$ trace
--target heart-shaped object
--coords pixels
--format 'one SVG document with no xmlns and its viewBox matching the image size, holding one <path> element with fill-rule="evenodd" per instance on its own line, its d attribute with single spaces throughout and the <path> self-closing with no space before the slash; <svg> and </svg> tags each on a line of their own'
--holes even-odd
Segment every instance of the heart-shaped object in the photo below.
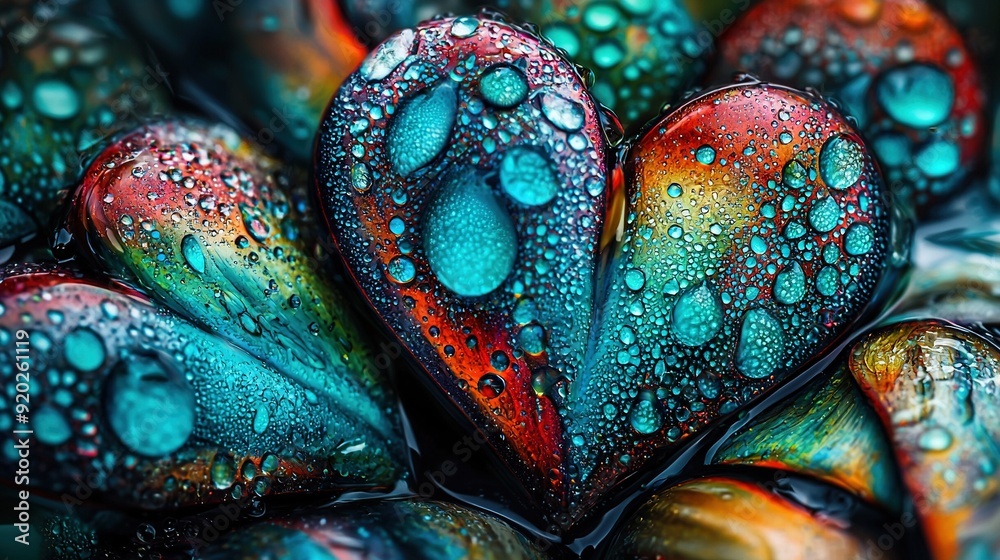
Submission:
<svg viewBox="0 0 1000 560">
<path fill-rule="evenodd" d="M 650 126 L 625 155 L 624 175 L 607 167 L 610 149 L 601 132 L 602 117 L 581 80 L 553 48 L 517 27 L 486 18 L 437 20 L 397 34 L 378 47 L 332 101 L 317 148 L 316 178 L 333 236 L 369 300 L 455 406 L 481 428 L 554 524 L 567 528 L 629 476 L 663 458 L 674 446 L 721 416 L 733 412 L 829 346 L 868 306 L 890 268 L 890 217 L 879 175 L 861 138 L 834 107 L 818 97 L 752 81 L 704 93 Z"/>
</svg>

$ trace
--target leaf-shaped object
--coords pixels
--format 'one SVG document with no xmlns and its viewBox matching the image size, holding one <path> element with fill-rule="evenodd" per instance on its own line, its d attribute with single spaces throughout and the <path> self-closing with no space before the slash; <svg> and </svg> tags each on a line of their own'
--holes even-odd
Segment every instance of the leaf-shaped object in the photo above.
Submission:
<svg viewBox="0 0 1000 560">
<path fill-rule="evenodd" d="M 228 127 L 196 121 L 173 120 L 144 125 L 108 145 L 91 164 L 75 197 L 69 228 L 85 244 L 80 253 L 97 258 L 103 270 L 131 281 L 171 309 L 227 339 L 315 393 L 332 400 L 387 437 L 394 432 L 392 406 L 386 392 L 386 375 L 372 362 L 374 356 L 344 295 L 339 291 L 322 254 L 316 254 L 316 227 L 310 212 L 303 173 L 272 158 Z"/>
<path fill-rule="evenodd" d="M 310 389 L 220 338 L 159 307 L 129 288 L 90 280 L 63 270 L 11 270 L 0 275 L 0 346 L 17 350 L 0 354 L 0 375 L 18 394 L 3 404 L 4 445 L 12 449 L 19 438 L 29 438 L 32 462 L 31 488 L 71 505 L 86 502 L 152 509 L 230 502 L 248 503 L 265 495 L 310 491 L 325 492 L 390 488 L 400 476 L 401 436 L 383 428 L 390 420 L 374 424 L 328 394 Z M 1 462 L 10 470 L 16 469 L 17 456 L 5 454 Z M 17 428 L 34 431 L 26 434 L 12 432 Z"/>
</svg>

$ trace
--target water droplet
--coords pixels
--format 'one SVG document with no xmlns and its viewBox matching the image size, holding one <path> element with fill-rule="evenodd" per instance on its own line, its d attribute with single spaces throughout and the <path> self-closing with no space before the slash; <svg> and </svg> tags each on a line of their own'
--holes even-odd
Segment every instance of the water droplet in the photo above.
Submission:
<svg viewBox="0 0 1000 560">
<path fill-rule="evenodd" d="M 194 391 L 186 381 L 156 358 L 145 356 L 136 356 L 129 360 L 119 362 L 113 370 L 108 381 L 104 403 L 108 422 L 112 430 L 121 442 L 133 452 L 143 456 L 157 458 L 167 455 L 181 448 L 193 432 L 195 423 L 195 402 Z"/>
<path fill-rule="evenodd" d="M 545 332 L 543 328 L 536 323 L 531 323 L 521 328 L 518 334 L 518 343 L 522 350 L 530 355 L 535 356 L 540 355 L 545 349 Z"/>
<path fill-rule="evenodd" d="M 778 302 L 788 305 L 798 303 L 805 296 L 806 288 L 806 280 L 804 272 L 798 262 L 793 262 L 776 276 L 774 281 L 773 292 L 775 298 Z"/>
<path fill-rule="evenodd" d="M 789 188 L 800 189 L 805 186 L 808 178 L 808 172 L 803 164 L 796 160 L 791 160 L 783 167 L 782 177 L 784 185 Z"/>
<path fill-rule="evenodd" d="M 716 153 L 715 149 L 708 145 L 701 145 L 696 152 L 696 157 L 697 161 L 705 165 L 710 165 L 714 163 L 716 158 Z"/>
<path fill-rule="evenodd" d="M 449 80 L 445 80 L 439 85 L 412 98 L 403 106 L 390 127 L 387 140 L 389 156 L 395 171 L 402 176 L 407 176 L 431 162 L 448 143 L 455 120 L 457 99 L 454 84 Z"/>
<path fill-rule="evenodd" d="M 902 124 L 915 128 L 928 128 L 940 124 L 946 120 L 951 112 L 955 101 L 955 89 L 950 77 L 939 68 L 926 64 L 908 64 L 889 69 L 879 77 L 876 87 L 876 97 L 882 106 L 893 119 Z"/>
<path fill-rule="evenodd" d="M 103 340 L 93 331 L 85 327 L 80 327 L 69 333 L 64 340 L 64 357 L 71 366 L 82 372 L 96 371 L 104 363 L 106 352 Z"/>
<path fill-rule="evenodd" d="M 781 363 L 784 353 L 784 337 L 781 324 L 764 309 L 752 309 L 745 313 L 742 323 L 736 357 L 736 364 L 739 371 L 749 377 L 758 379 L 767 377 L 773 374 Z"/>
<path fill-rule="evenodd" d="M 363 79 L 370 82 L 384 79 L 398 67 L 412 51 L 415 42 L 416 34 L 412 29 L 405 29 L 395 34 L 380 45 L 368 56 L 360 67 L 359 72 Z"/>
<path fill-rule="evenodd" d="M 479 27 L 479 22 L 476 18 L 467 16 L 455 18 L 450 31 L 452 35 L 458 38 L 467 38 L 473 35 Z"/>
<path fill-rule="evenodd" d="M 651 434 L 659 430 L 662 425 L 662 415 L 656 402 L 655 395 L 648 391 L 642 391 L 633 403 L 629 411 L 629 421 L 631 426 L 637 433 L 645 435 Z"/>
<path fill-rule="evenodd" d="M 503 378 L 498 375 L 492 373 L 488 373 L 481 376 L 478 382 L 478 389 L 480 393 L 488 399 L 492 399 L 498 397 L 505 390 L 505 382 Z"/>
<path fill-rule="evenodd" d="M 510 363 L 509 358 L 505 352 L 497 350 L 493 352 L 490 359 L 492 367 L 497 371 L 502 372 L 506 370 Z"/>
<path fill-rule="evenodd" d="M 410 258 L 403 256 L 398 256 L 389 261 L 387 268 L 387 273 L 390 279 L 395 282 L 401 284 L 405 284 L 410 282 L 415 278 L 416 272 L 414 264 Z"/>
<path fill-rule="evenodd" d="M 63 444 L 72 436 L 72 432 L 68 423 L 62 413 L 48 405 L 41 405 L 38 409 L 34 411 L 31 417 L 32 427 L 38 440 L 44 444 L 54 446 Z"/>
<path fill-rule="evenodd" d="M 541 95 L 541 107 L 544 115 L 552 124 L 561 129 L 568 132 L 573 132 L 582 128 L 585 122 L 585 115 L 584 108 L 576 101 L 567 99 L 557 94 L 547 92 Z"/>
<path fill-rule="evenodd" d="M 678 198 L 683 194 L 683 190 L 681 186 L 677 183 L 673 183 L 668 186 L 667 193 L 670 197 L 674 198 Z"/>
<path fill-rule="evenodd" d="M 253 431 L 257 434 L 263 434 L 269 425 L 270 415 L 268 407 L 264 404 L 259 404 L 256 409 L 253 419 L 252 425 Z"/>
<path fill-rule="evenodd" d="M 961 157 L 960 148 L 952 141 L 945 139 L 934 139 L 918 149 L 913 158 L 914 165 L 927 176 L 931 178 L 940 178 L 945 177 L 957 171 L 960 165 Z"/>
<path fill-rule="evenodd" d="M 188 265 L 194 270 L 199 273 L 204 273 L 206 263 L 204 254 L 200 243 L 195 235 L 186 235 L 182 240 L 181 247 L 181 251 L 184 258 Z"/>
<path fill-rule="evenodd" d="M 356 191 L 360 193 L 366 192 L 370 189 L 372 181 L 370 172 L 368 166 L 362 162 L 358 162 L 351 168 L 351 182 Z"/>
<path fill-rule="evenodd" d="M 227 455 L 217 454 L 213 461 L 210 473 L 212 481 L 215 487 L 219 489 L 225 489 L 230 487 L 233 483 L 235 479 L 236 469 L 233 459 Z"/>
<path fill-rule="evenodd" d="M 633 291 L 638 291 L 642 289 L 645 284 L 645 274 L 639 269 L 633 268 L 626 271 L 625 280 L 626 286 Z"/>
<path fill-rule="evenodd" d="M 836 268 L 832 266 L 826 266 L 820 270 L 816 277 L 816 286 L 818 291 L 821 295 L 829 297 L 835 294 L 838 289 L 838 272 Z"/>
<path fill-rule="evenodd" d="M 874 233 L 869 225 L 862 223 L 857 223 L 850 226 L 845 235 L 844 244 L 844 248 L 847 254 L 854 256 L 863 255 L 867 253 L 873 248 L 874 242 Z"/>
<path fill-rule="evenodd" d="M 583 14 L 583 22 L 586 27 L 595 32 L 602 33 L 610 30 L 617 26 L 621 20 L 621 14 L 615 6 L 609 3 L 594 3 L 587 6 Z"/>
<path fill-rule="evenodd" d="M 504 155 L 499 173 L 500 183 L 504 191 L 517 202 L 529 206 L 536 206 L 548 203 L 555 197 L 559 189 L 559 183 L 547 158 L 534 149 L 522 147 L 516 147 L 511 149 Z"/>
<path fill-rule="evenodd" d="M 945 451 L 951 447 L 953 439 L 950 433 L 945 429 L 939 426 L 935 426 L 930 428 L 922 434 L 919 439 L 918 444 L 921 450 L 929 452 L 938 452 Z"/>
<path fill-rule="evenodd" d="M 842 210 L 836 201 L 831 197 L 825 197 L 814 202 L 810 210 L 808 218 L 811 226 L 816 230 L 823 233 L 831 231 L 840 223 L 842 216 Z"/>
<path fill-rule="evenodd" d="M 833 135 L 824 145 L 821 151 L 819 166 L 821 176 L 828 187 L 840 190 L 846 189 L 856 184 L 863 172 L 864 164 L 864 151 L 861 145 L 852 139 L 841 135 Z"/>
<path fill-rule="evenodd" d="M 70 85 L 60 80 L 48 78 L 40 80 L 35 86 L 33 94 L 33 101 L 35 108 L 43 115 L 55 119 L 67 119 L 75 116 L 80 111 L 81 101 L 79 95 Z"/>
<path fill-rule="evenodd" d="M 451 175 L 440 188 L 440 192 L 426 211 L 423 225 L 425 250 L 430 268 L 445 287 L 459 295 L 473 297 L 484 295 L 498 288 L 512 271 L 517 253 L 517 238 L 512 221 L 506 210 L 500 205 L 482 178 L 476 172 L 468 170 Z"/>
<path fill-rule="evenodd" d="M 528 83 L 522 71 L 514 67 L 506 65 L 499 65 L 487 70 L 479 81 L 480 93 L 485 101 L 497 107 L 504 108 L 511 108 L 523 102 L 528 94 Z"/>
<path fill-rule="evenodd" d="M 679 297 L 673 308 L 671 323 L 671 332 L 676 340 L 686 346 L 699 346 L 711 340 L 718 332 L 722 324 L 722 310 L 715 294 L 704 283 L 687 291 Z"/>
</svg>

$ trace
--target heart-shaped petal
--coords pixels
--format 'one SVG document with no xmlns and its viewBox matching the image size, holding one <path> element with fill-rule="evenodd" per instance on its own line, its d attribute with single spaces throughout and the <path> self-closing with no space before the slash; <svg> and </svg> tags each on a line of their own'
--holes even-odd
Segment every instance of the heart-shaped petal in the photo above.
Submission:
<svg viewBox="0 0 1000 560">
<path fill-rule="evenodd" d="M 719 40 L 719 63 L 712 74 L 716 80 L 726 80 L 734 71 L 749 72 L 763 79 L 801 87 L 817 87 L 843 101 L 847 112 L 857 118 L 877 156 L 888 183 L 901 198 L 926 209 L 929 202 L 946 196 L 968 184 L 966 177 L 980 157 L 986 137 L 985 96 L 971 53 L 967 50 L 960 34 L 945 17 L 922 0 L 763 0 L 751 8 Z"/>
<path fill-rule="evenodd" d="M 359 331 L 346 298 L 338 291 L 326 265 L 315 252 L 316 234 L 305 189 L 305 173 L 283 165 L 226 126 L 178 120 L 144 125 L 105 148 L 93 161 L 75 197 L 69 228 L 85 246 L 80 253 L 98 259 L 101 270 L 129 280 L 168 307 L 228 339 L 317 394 L 323 395 L 356 414 L 366 424 L 387 436 L 394 432 L 392 406 L 385 390 L 386 374 L 372 363 L 373 354 Z"/>
<path fill-rule="evenodd" d="M 326 393 L 314 392 L 238 348 L 159 307 L 129 288 L 91 280 L 63 270 L 13 270 L 0 272 L 0 346 L 11 350 L 0 353 L 0 376 L 16 393 L 2 404 L 3 444 L 12 450 L 20 438 L 29 440 L 32 494 L 48 495 L 68 505 L 115 505 L 130 508 L 158 509 L 226 502 L 247 505 L 265 495 L 391 488 L 400 475 L 401 436 L 386 432 Z M 4 455 L 0 462 L 9 471 L 17 470 L 17 453 Z"/>
<path fill-rule="evenodd" d="M 691 101 L 653 125 L 628 153 L 625 194 L 611 181 L 622 223 L 604 221 L 605 148 L 595 107 L 570 66 L 534 37 L 512 26 L 479 17 L 438 20 L 398 34 L 379 47 L 339 92 L 322 127 L 317 157 L 317 178 L 335 240 L 371 302 L 455 404 L 486 432 L 552 520 L 567 527 L 616 485 L 691 434 L 742 405 L 824 349 L 866 309 L 888 267 L 890 220 L 880 179 L 861 139 L 835 108 L 816 97 L 765 84 L 748 83 L 708 93 Z M 618 226 L 620 239 L 598 258 L 599 234 L 613 241 Z"/>
<path fill-rule="evenodd" d="M 38 20 L 28 6 L 0 8 L 0 18 L 4 23 L 4 47 L 0 64 L 0 152 L 0 249 L 33 235 L 53 214 L 64 189 L 73 185 L 81 173 L 85 162 L 83 152 L 102 137 L 134 125 L 137 119 L 168 111 L 166 77 L 158 66 L 145 64 L 137 46 L 125 39 L 111 23 L 72 12 L 70 7 L 60 4 L 43 8 L 45 25 L 36 25 Z"/>
<path fill-rule="evenodd" d="M 915 507 L 923 520 L 930 547 L 936 558 L 997 557 L 1000 553 L 1000 479 L 995 468 L 1000 460 L 1000 352 L 996 341 L 944 322 L 926 321 L 900 323 L 874 332 L 855 346 L 848 367 L 876 408 L 889 434 L 902 469 L 904 482 L 913 496 Z"/>
</svg>

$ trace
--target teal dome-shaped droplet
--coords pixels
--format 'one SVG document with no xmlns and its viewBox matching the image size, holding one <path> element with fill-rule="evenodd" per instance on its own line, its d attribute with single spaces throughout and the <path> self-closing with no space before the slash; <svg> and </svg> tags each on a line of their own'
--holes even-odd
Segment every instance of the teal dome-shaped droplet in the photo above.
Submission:
<svg viewBox="0 0 1000 560">
<path fill-rule="evenodd" d="M 479 175 L 471 170 L 451 175 L 440 188 L 439 193 L 426 211 L 423 224 L 424 246 L 431 270 L 446 287 L 458 295 L 473 297 L 490 293 L 502 284 L 513 268 L 517 253 L 517 238 L 511 218 Z"/>
<path fill-rule="evenodd" d="M 634 401 L 629 411 L 629 422 L 633 429 L 640 434 L 646 435 L 651 434 L 659 430 L 662 425 L 662 415 L 656 404 L 655 395 L 647 391 L 643 391 Z"/>
<path fill-rule="evenodd" d="M 808 218 L 811 226 L 817 231 L 825 233 L 831 231 L 840 223 L 842 216 L 842 211 L 838 203 L 831 197 L 825 197 L 814 202 L 810 210 Z"/>
<path fill-rule="evenodd" d="M 824 296 L 831 296 L 835 294 L 839 288 L 838 283 L 839 274 L 836 268 L 832 266 L 826 266 L 820 270 L 816 277 L 816 287 L 818 292 Z"/>
<path fill-rule="evenodd" d="M 416 277 L 416 269 L 412 260 L 405 256 L 397 256 L 389 261 L 386 271 L 391 281 L 401 284 L 405 284 L 411 282 Z"/>
<path fill-rule="evenodd" d="M 722 312 L 718 299 L 711 289 L 704 284 L 683 293 L 678 299 L 673 308 L 671 322 L 671 332 L 677 341 L 686 346 L 699 346 L 711 340 L 718 332 L 722 323 Z"/>
<path fill-rule="evenodd" d="M 866 254 L 873 248 L 874 242 L 874 233 L 872 229 L 869 225 L 862 223 L 857 223 L 850 226 L 845 235 L 844 244 L 844 248 L 848 255 L 857 256 Z"/>
<path fill-rule="evenodd" d="M 67 335 L 64 341 L 64 357 L 71 366 L 82 372 L 96 371 L 104 363 L 106 356 L 106 351 L 103 340 L 92 330 L 85 327 L 81 327 L 74 330 Z"/>
<path fill-rule="evenodd" d="M 505 65 L 500 65 L 486 71 L 480 80 L 480 93 L 485 101 L 495 106 L 503 108 L 511 108 L 523 102 L 528 94 L 528 83 L 522 71 L 516 68 Z"/>
<path fill-rule="evenodd" d="M 206 262 L 202 247 L 196 236 L 192 235 L 187 235 L 182 239 L 181 246 L 182 255 L 189 266 L 198 273 L 204 273 Z"/>
<path fill-rule="evenodd" d="M 697 161 L 705 165 L 710 165 L 715 162 L 716 157 L 716 153 L 715 149 L 708 145 L 701 145 L 696 152 L 696 157 Z"/>
<path fill-rule="evenodd" d="M 798 303 L 805 296 L 806 288 L 806 279 L 802 267 L 796 262 L 792 262 L 789 266 L 776 275 L 773 290 L 773 294 L 776 300 L 781 303 L 786 305 Z"/>
<path fill-rule="evenodd" d="M 105 390 L 104 401 L 107 421 L 115 435 L 132 452 L 143 456 L 156 458 L 165 456 L 177 450 L 185 444 L 193 432 L 195 424 L 195 397 L 193 389 L 186 380 L 164 366 L 156 357 L 140 356 L 121 361 L 112 371 Z"/>
<path fill-rule="evenodd" d="M 525 147 L 516 147 L 511 149 L 505 154 L 501 163 L 499 176 L 501 186 L 506 193 L 517 202 L 529 206 L 539 206 L 549 202 L 557 195 L 559 188 L 558 180 L 547 158 L 536 150 Z"/>
<path fill-rule="evenodd" d="M 46 405 L 41 405 L 31 416 L 32 427 L 37 438 L 42 443 L 48 445 L 59 445 L 69 440 L 72 435 L 71 428 L 62 413 L 50 406 Z"/>
<path fill-rule="evenodd" d="M 74 117 L 79 112 L 81 105 L 81 100 L 79 95 L 70 85 L 63 81 L 55 79 L 43 79 L 36 84 L 33 94 L 33 103 L 35 107 L 42 115 L 55 119 L 66 119 Z"/>
<path fill-rule="evenodd" d="M 808 174 L 807 170 L 803 164 L 796 160 L 791 160 L 784 165 L 782 176 L 784 185 L 790 188 L 799 189 L 806 185 Z"/>
<path fill-rule="evenodd" d="M 946 120 L 951 112 L 955 99 L 955 89 L 951 79 L 942 69 L 926 64 L 909 64 L 892 68 L 883 73 L 876 86 L 876 96 L 880 104 L 894 120 L 904 125 L 916 128 L 927 128 L 940 124 Z"/>
<path fill-rule="evenodd" d="M 864 164 L 864 151 L 861 145 L 852 139 L 841 135 L 836 135 L 826 141 L 821 151 L 819 163 L 819 168 L 821 176 L 828 187 L 840 190 L 847 189 L 856 183 L 862 175 Z"/>
<path fill-rule="evenodd" d="M 960 165 L 961 156 L 960 149 L 954 142 L 944 139 L 936 139 L 916 150 L 913 161 L 915 166 L 929 178 L 940 178 L 945 177 L 957 171 Z"/>
<path fill-rule="evenodd" d="M 455 120 L 457 105 L 455 86 L 447 80 L 438 86 L 411 99 L 401 109 L 390 126 L 387 143 L 390 160 L 395 171 L 402 176 L 407 176 L 431 162 L 448 143 Z"/>
<path fill-rule="evenodd" d="M 573 28 L 563 23 L 556 23 L 545 27 L 542 31 L 543 36 L 549 40 L 556 46 L 565 50 L 570 57 L 574 57 L 579 53 L 581 45 L 580 40 Z"/>
<path fill-rule="evenodd" d="M 780 323 L 766 311 L 762 309 L 753 309 L 745 313 L 742 323 L 736 355 L 736 365 L 738 370 L 746 376 L 757 379 L 768 377 L 774 373 L 782 362 L 785 346 L 784 334 Z"/>
</svg>

